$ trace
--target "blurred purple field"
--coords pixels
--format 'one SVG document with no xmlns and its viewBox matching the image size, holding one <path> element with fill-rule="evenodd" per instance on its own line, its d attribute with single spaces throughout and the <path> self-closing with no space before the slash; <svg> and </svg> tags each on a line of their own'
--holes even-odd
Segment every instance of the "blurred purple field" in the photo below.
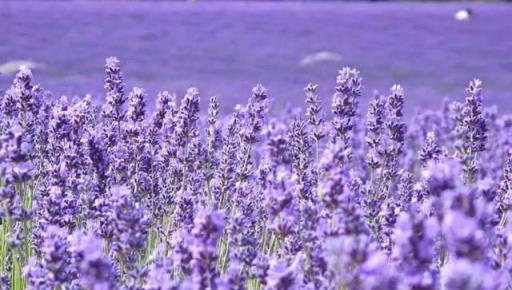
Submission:
<svg viewBox="0 0 512 290">
<path fill-rule="evenodd" d="M 277 106 L 303 104 L 303 87 L 309 82 L 317 82 L 322 98 L 330 98 L 335 82 L 333 78 L 339 68 L 348 65 L 358 68 L 365 77 L 364 105 L 374 89 L 386 92 L 393 83 L 400 83 L 406 90 L 409 113 L 416 107 L 437 108 L 445 95 L 461 101 L 463 89 L 472 77 L 481 78 L 485 84 L 484 95 L 486 105 L 498 104 L 500 111 L 511 111 L 512 83 L 512 6 L 498 3 L 491 4 L 339 3 L 257 2 L 249 3 L 90 2 L 33 2 L 0 2 L 0 65 L 17 60 L 29 60 L 38 64 L 34 70 L 36 80 L 56 94 L 79 95 L 91 93 L 98 98 L 103 98 L 103 64 L 106 57 L 114 55 L 121 59 L 128 86 L 142 86 L 154 97 L 159 90 L 174 91 L 181 94 L 190 86 L 197 86 L 204 97 L 216 94 L 226 110 L 245 100 L 254 84 L 261 81 L 266 87 Z M 453 19 L 453 12 L 470 6 L 476 14 L 470 22 L 458 22 Z M 0 89 L 5 90 L 12 81 L 13 75 L 0 75 Z"/>
</svg>

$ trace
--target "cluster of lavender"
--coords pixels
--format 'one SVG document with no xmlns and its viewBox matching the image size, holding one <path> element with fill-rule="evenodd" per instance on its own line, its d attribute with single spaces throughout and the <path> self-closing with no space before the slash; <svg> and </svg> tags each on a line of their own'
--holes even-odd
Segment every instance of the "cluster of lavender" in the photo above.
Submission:
<svg viewBox="0 0 512 290">
<path fill-rule="evenodd" d="M 269 113 L 269 97 L 264 86 L 256 85 L 246 105 L 238 105 L 232 115 L 221 118 L 216 97 L 210 98 L 207 117 L 200 116 L 199 90 L 192 88 L 180 99 L 167 92 L 159 93 L 155 109 L 150 116 L 146 110 L 147 94 L 138 87 L 127 93 L 117 58 L 107 58 L 105 70 L 106 103 L 102 106 L 95 105 L 90 96 L 79 99 L 56 98 L 33 82 L 32 72 L 22 68 L 0 101 L 0 289 L 139 289 L 143 290 L 200 289 L 245 289 L 460 290 L 512 289 L 512 225 L 508 217 L 512 202 L 512 119 L 482 105 L 482 83 L 478 80 L 470 81 L 464 103 L 446 102 L 441 110 L 418 112 L 409 124 L 404 118 L 404 89 L 394 84 L 388 96 L 375 93 L 365 117 L 359 107 L 363 85 L 358 70 L 343 67 L 337 78 L 330 112 L 324 108 L 313 83 L 305 87 L 305 110 L 295 110 L 275 115 Z"/>
</svg>

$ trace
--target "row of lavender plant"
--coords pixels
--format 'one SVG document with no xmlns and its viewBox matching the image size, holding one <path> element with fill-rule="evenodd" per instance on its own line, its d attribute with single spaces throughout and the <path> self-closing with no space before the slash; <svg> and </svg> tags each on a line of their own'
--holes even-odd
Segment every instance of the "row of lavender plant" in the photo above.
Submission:
<svg viewBox="0 0 512 290">
<path fill-rule="evenodd" d="M 480 80 L 470 81 L 464 103 L 445 102 L 441 110 L 419 112 L 407 126 L 404 116 L 404 90 L 398 85 L 392 86 L 389 96 L 375 94 L 364 117 L 359 107 L 363 82 L 356 70 L 347 67 L 339 71 L 329 113 L 311 83 L 305 89 L 305 110 L 269 113 L 269 99 L 266 88 L 257 84 L 246 105 L 236 107 L 233 115 L 221 118 L 216 97 L 210 98 L 207 117 L 201 118 L 199 91 L 192 87 L 179 101 L 173 93 L 161 92 L 151 116 L 146 111 L 146 92 L 136 87 L 127 94 L 117 58 L 106 59 L 106 100 L 102 107 L 95 105 L 89 95 L 81 99 L 54 98 L 35 83 L 29 70 L 21 69 L 1 99 L 0 200 L 0 289 L 148 289 L 373 289 L 450 290 L 511 289 L 512 253 L 512 234 L 508 216 L 512 186 L 511 117 L 497 114 L 496 110 L 482 105 Z"/>
</svg>

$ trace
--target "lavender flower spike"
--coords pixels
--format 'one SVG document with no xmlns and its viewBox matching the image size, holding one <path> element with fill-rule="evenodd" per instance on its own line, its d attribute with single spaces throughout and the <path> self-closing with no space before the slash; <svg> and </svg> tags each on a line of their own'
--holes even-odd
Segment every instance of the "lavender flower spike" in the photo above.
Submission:
<svg viewBox="0 0 512 290">
<path fill-rule="evenodd" d="M 488 126 L 483 114 L 481 91 L 482 91 L 482 83 L 479 79 L 475 79 L 470 82 L 468 87 L 466 90 L 468 94 L 463 109 L 457 117 L 457 129 L 458 141 L 456 146 L 462 165 L 463 163 L 466 182 L 471 183 L 474 181 L 475 176 L 478 172 L 478 158 L 477 154 L 484 151 L 486 148 Z"/>
<path fill-rule="evenodd" d="M 334 143 L 341 141 L 344 147 L 349 147 L 350 137 L 351 139 L 350 132 L 354 126 L 354 119 L 357 110 L 362 87 L 362 80 L 359 76 L 359 72 L 356 70 L 348 67 L 344 67 L 339 72 L 336 81 L 336 91 L 332 100 L 332 111 L 333 115 L 331 135 L 331 142 Z"/>
</svg>

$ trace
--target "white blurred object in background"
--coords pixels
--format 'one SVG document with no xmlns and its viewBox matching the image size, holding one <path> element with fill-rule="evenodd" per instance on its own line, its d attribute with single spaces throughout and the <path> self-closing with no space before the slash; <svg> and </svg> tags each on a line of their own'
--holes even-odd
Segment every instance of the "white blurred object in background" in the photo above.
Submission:
<svg viewBox="0 0 512 290">
<path fill-rule="evenodd" d="M 454 15 L 454 19 L 458 21 L 468 21 L 472 17 L 473 13 L 471 9 L 467 8 L 468 9 L 464 9 L 457 11 Z"/>
<path fill-rule="evenodd" d="M 14 74 L 19 71 L 21 67 L 23 67 L 31 70 L 38 69 L 43 69 L 47 66 L 46 65 L 29 60 L 12 60 L 6 62 L 2 64 L 0 64 L 0 74 L 9 75 Z"/>
<path fill-rule="evenodd" d="M 321 62 L 340 62 L 342 59 L 342 55 L 335 52 L 327 51 L 320 51 L 315 53 L 308 55 L 304 57 L 300 60 L 300 65 L 303 66 L 307 66 L 315 64 Z"/>
</svg>

